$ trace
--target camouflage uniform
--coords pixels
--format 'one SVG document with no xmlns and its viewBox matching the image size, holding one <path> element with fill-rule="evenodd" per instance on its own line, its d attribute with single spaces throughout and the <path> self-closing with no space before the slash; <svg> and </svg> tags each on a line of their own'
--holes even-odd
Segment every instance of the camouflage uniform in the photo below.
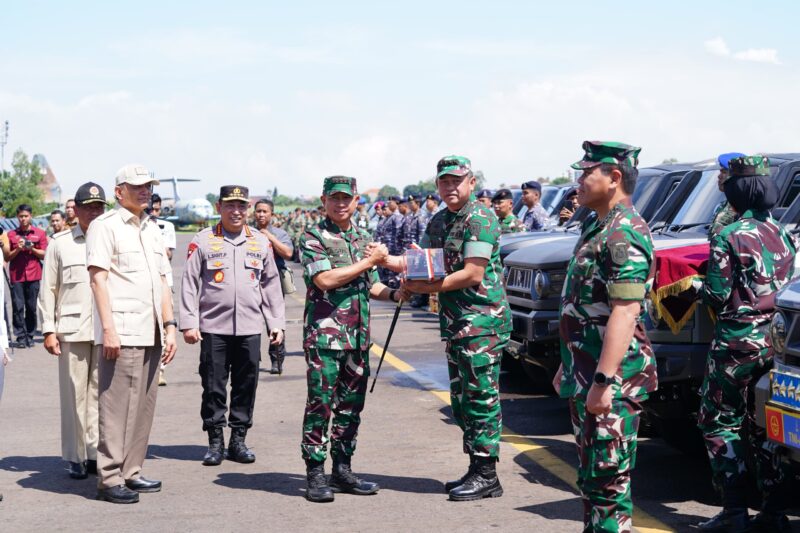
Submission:
<svg viewBox="0 0 800 533">
<path fill-rule="evenodd" d="M 594 220 L 580 237 L 569 265 L 562 293 L 559 324 L 563 373 L 559 395 L 568 399 L 579 458 L 578 485 L 582 494 L 585 527 L 595 531 L 630 531 L 632 524 L 632 509 L 630 475 L 635 464 L 641 403 L 657 386 L 655 359 L 643 325 L 645 296 L 650 290 L 654 276 L 653 244 L 648 227 L 628 199 L 619 203 L 601 220 Z M 611 413 L 597 416 L 586 411 L 586 399 L 594 378 L 604 342 L 605 328 L 615 300 L 639 301 L 642 305 L 630 345 L 610 386 L 614 391 Z M 619 143 L 584 142 L 586 156 L 572 168 L 590 168 L 600 163 L 619 163 L 626 159 L 634 166 L 640 149 Z"/>
<path fill-rule="evenodd" d="M 503 219 L 499 221 L 502 235 L 503 234 L 520 232 L 527 231 L 524 223 L 513 214 L 510 214 Z"/>
<path fill-rule="evenodd" d="M 744 424 L 757 459 L 759 487 L 767 493 L 782 482 L 784 475 L 773 460 L 774 445 L 765 439 L 765 431 L 754 423 L 753 387 L 760 377 L 771 369 L 773 356 L 768 330 L 774 309 L 774 295 L 794 274 L 795 245 L 786 230 L 766 212 L 747 210 L 739 220 L 724 227 L 712 240 L 710 261 L 701 297 L 716 313 L 716 330 L 707 361 L 706 375 L 701 391 L 701 405 L 698 417 L 698 425 L 704 435 L 711 465 L 715 487 L 723 491 L 737 482 L 746 468 L 744 460 L 746 451 L 740 433 Z M 742 158 L 745 165 L 757 166 L 762 157 Z M 737 170 L 735 158 L 731 163 L 733 180 Z"/>
<path fill-rule="evenodd" d="M 725 200 L 718 205 L 715 209 L 710 227 L 709 226 L 708 235 L 709 240 L 712 240 L 714 236 L 718 234 L 726 226 L 738 220 L 739 216 L 729 203 Z"/>
<path fill-rule="evenodd" d="M 464 260 L 473 256 L 489 260 L 482 283 L 471 287 L 439 293 L 441 334 L 446 343 L 452 412 L 455 420 L 463 432 L 463 448 L 465 453 L 481 457 L 498 457 L 502 425 L 502 419 L 498 385 L 501 356 L 510 336 L 511 326 L 510 312 L 502 280 L 502 267 L 499 256 L 500 227 L 494 212 L 481 204 L 473 196 L 457 214 L 445 208 L 433 216 L 420 243 L 423 248 L 444 248 L 446 270 L 448 274 L 464 269 Z"/>
<path fill-rule="evenodd" d="M 533 208 L 528 210 L 525 214 L 522 221 L 527 231 L 537 231 L 546 229 L 549 223 L 549 218 L 547 213 L 540 203 L 537 203 Z"/>
<path fill-rule="evenodd" d="M 319 227 L 308 230 L 301 239 L 301 257 L 304 279 L 307 289 L 304 317 L 304 350 L 308 367 L 307 374 L 308 397 L 306 402 L 301 449 L 303 459 L 320 462 L 326 459 L 328 423 L 333 410 L 333 419 L 330 439 L 332 456 L 352 456 L 356 446 L 356 440 L 369 374 L 369 291 L 372 284 L 378 282 L 377 273 L 373 270 L 336 289 L 322 292 L 312 280 L 319 273 L 353 264 L 362 259 L 364 247 L 372 240 L 367 232 L 353 226 L 347 231 L 343 231 L 327 217 Z"/>
</svg>

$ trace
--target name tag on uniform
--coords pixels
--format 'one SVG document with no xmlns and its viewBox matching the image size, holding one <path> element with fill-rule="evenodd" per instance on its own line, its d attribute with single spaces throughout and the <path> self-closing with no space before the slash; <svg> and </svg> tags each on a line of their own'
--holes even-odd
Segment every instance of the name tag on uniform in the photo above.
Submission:
<svg viewBox="0 0 800 533">
<path fill-rule="evenodd" d="M 214 251 L 216 252 L 211 252 L 207 254 L 207 260 L 219 259 L 224 258 L 227 256 L 227 252 L 222 252 Z"/>
</svg>

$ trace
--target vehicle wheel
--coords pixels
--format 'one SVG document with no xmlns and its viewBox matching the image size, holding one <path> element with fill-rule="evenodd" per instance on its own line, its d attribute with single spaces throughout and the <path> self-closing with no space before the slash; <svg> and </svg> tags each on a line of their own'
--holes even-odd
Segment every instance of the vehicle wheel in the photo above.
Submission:
<svg viewBox="0 0 800 533">
<path fill-rule="evenodd" d="M 659 435 L 668 445 L 688 455 L 706 455 L 706 450 L 705 445 L 700 431 L 697 427 L 695 420 L 687 418 L 669 419 L 665 419 L 657 417 L 652 417 L 651 420 Z"/>
</svg>

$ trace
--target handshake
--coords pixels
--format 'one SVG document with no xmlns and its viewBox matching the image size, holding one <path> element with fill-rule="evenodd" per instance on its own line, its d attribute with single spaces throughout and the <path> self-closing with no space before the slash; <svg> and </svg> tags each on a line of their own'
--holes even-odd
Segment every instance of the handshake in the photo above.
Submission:
<svg viewBox="0 0 800 533">
<path fill-rule="evenodd" d="M 373 266 L 386 266 L 389 260 L 390 255 L 387 247 L 385 244 L 377 242 L 370 242 L 366 247 L 364 251 L 364 258 L 369 260 Z"/>
</svg>

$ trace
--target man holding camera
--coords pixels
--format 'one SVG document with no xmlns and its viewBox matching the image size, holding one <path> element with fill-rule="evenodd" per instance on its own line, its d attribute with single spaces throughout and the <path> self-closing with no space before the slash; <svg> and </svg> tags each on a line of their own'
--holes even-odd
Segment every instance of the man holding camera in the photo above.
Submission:
<svg viewBox="0 0 800 533">
<path fill-rule="evenodd" d="M 17 208 L 16 212 L 20 227 L 9 232 L 9 251 L 5 259 L 9 262 L 9 277 L 11 285 L 14 334 L 16 338 L 15 348 L 33 347 L 33 337 L 37 323 L 37 303 L 40 281 L 42 277 L 42 262 L 47 246 L 47 237 L 43 230 L 32 225 L 32 206 L 22 203 Z"/>
</svg>

